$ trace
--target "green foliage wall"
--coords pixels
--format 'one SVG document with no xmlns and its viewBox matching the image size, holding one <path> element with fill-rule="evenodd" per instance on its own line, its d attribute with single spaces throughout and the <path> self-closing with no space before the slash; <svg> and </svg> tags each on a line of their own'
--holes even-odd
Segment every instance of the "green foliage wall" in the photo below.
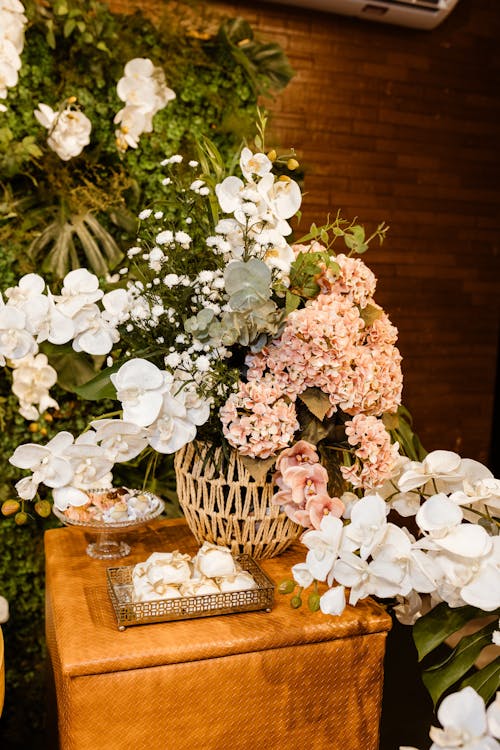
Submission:
<svg viewBox="0 0 500 750">
<path fill-rule="evenodd" d="M 197 140 L 209 135 L 228 163 L 245 135 L 252 135 L 259 94 L 284 86 L 292 73 L 279 47 L 256 40 L 248 23 L 235 19 L 225 20 L 191 12 L 188 23 L 179 24 L 183 14 L 167 15 L 153 23 L 140 15 L 114 15 L 98 0 L 56 0 L 48 4 L 25 0 L 29 20 L 18 85 L 9 90 L 6 111 L 0 116 L 0 290 L 16 284 L 21 274 L 36 271 L 56 283 L 74 261 L 63 241 L 63 232 L 77 216 L 93 215 L 121 253 L 134 242 L 137 211 L 155 202 L 161 177 L 157 169 L 160 161 L 178 151 L 195 158 Z M 27 525 L 17 527 L 13 518 L 0 518 L 0 592 L 10 603 L 11 618 L 3 627 L 6 652 L 6 703 L 0 723 L 0 744 L 3 750 L 44 747 L 45 683 L 43 531 L 57 522 L 37 517 L 30 511 Z M 116 85 L 129 58 L 148 57 L 164 70 L 168 86 L 176 91 L 176 99 L 154 117 L 154 132 L 141 136 L 138 150 L 117 153 L 113 117 L 123 105 L 116 93 Z M 77 401 L 73 395 L 54 388 L 52 393 L 61 406 L 59 412 L 44 414 L 36 424 L 30 424 L 18 414 L 17 399 L 12 396 L 9 370 L 0 373 L 0 453 L 3 457 L 0 484 L 0 502 L 14 496 L 13 485 L 21 476 L 7 461 L 17 445 L 24 442 L 44 442 L 64 428 L 76 434 L 86 426 L 88 405 Z M 80 156 L 63 163 L 46 145 L 47 131 L 37 123 L 32 111 L 41 101 L 56 109 L 72 96 L 93 124 L 91 143 Z M 86 265 L 85 247 L 73 236 L 79 264 Z M 42 241 L 47 227 L 53 227 L 50 242 Z"/>
</svg>

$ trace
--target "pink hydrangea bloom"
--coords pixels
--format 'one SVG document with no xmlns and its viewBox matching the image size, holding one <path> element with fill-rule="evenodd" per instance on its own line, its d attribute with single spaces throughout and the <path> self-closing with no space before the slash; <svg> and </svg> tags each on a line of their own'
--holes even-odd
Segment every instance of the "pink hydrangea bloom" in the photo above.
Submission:
<svg viewBox="0 0 500 750">
<path fill-rule="evenodd" d="M 343 478 L 357 488 L 372 489 L 380 486 L 391 477 L 398 458 L 398 443 L 391 444 L 390 437 L 381 420 L 374 417 L 358 414 L 352 420 L 345 423 L 345 431 L 350 445 L 355 447 L 354 454 L 357 460 L 351 467 L 340 467 Z"/>
<path fill-rule="evenodd" d="M 358 307 L 349 296 L 342 295 L 338 290 L 328 294 L 321 294 L 304 307 L 291 313 L 288 317 L 281 337 L 272 341 L 259 354 L 247 356 L 248 380 L 270 378 L 292 401 L 307 388 L 318 387 L 327 394 L 332 405 L 332 413 L 339 407 L 350 414 L 363 413 L 378 416 L 387 411 L 395 411 L 401 400 L 402 383 L 401 356 L 394 344 L 398 333 L 384 313 L 371 326 L 365 326 Z"/>
<path fill-rule="evenodd" d="M 349 257 L 343 254 L 340 254 L 335 257 L 335 262 L 340 266 L 340 273 L 331 281 L 330 293 L 339 293 L 347 295 L 355 304 L 363 308 L 369 303 L 374 295 L 376 287 L 376 277 L 361 259 Z"/>
<path fill-rule="evenodd" d="M 253 380 L 247 383 L 241 382 L 237 393 L 231 395 L 220 411 L 223 433 L 230 445 L 238 450 L 240 454 L 255 458 L 269 458 L 285 447 L 289 446 L 299 425 L 294 405 L 278 397 L 279 389 Z"/>
</svg>

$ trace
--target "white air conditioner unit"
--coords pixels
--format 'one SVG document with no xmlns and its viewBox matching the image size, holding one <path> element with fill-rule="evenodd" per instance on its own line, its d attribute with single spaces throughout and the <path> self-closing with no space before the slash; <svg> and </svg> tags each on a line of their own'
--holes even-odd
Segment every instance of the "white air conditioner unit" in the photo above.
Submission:
<svg viewBox="0 0 500 750">
<path fill-rule="evenodd" d="M 445 19 L 457 4 L 458 0 L 271 0 L 283 4 L 300 6 L 359 18 L 374 21 L 421 29 L 433 29 Z"/>
</svg>

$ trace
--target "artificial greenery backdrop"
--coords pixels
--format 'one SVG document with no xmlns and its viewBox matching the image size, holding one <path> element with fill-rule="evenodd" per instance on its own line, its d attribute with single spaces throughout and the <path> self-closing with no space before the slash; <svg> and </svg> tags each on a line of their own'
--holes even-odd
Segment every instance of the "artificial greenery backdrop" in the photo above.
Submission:
<svg viewBox="0 0 500 750">
<path fill-rule="evenodd" d="M 166 4 L 163 15 L 151 21 L 141 14 L 115 15 L 99 0 L 57 0 L 49 4 L 28 0 L 24 3 L 28 22 L 18 84 L 9 90 L 5 112 L 0 112 L 0 275 L 3 289 L 14 286 L 22 273 L 41 272 L 57 288 L 58 280 L 71 268 L 83 264 L 103 278 L 109 276 L 135 238 L 137 209 L 154 204 L 158 190 L 158 162 L 179 151 L 196 157 L 196 144 L 208 135 L 228 163 L 256 119 L 258 96 L 283 88 L 292 74 L 279 46 L 256 39 L 248 23 L 237 19 L 223 19 L 198 7 Z M 0 725 L 1 748 L 43 747 L 45 658 L 43 609 L 44 593 L 43 531 L 58 522 L 35 515 L 31 509 L 27 513 L 0 519 L 0 592 L 10 603 L 11 619 L 3 626 L 6 654 L 6 703 Z M 60 429 L 80 433 L 88 422 L 89 405 L 57 387 L 53 393 L 61 408 L 44 414 L 33 424 L 19 415 L 17 399 L 12 395 L 10 371 L 5 367 L 0 378 L 0 451 L 4 459 L 0 490 L 0 503 L 13 497 L 13 482 L 20 477 L 6 460 L 20 443 L 49 440 Z M 114 117 L 121 105 L 115 89 L 127 61 L 136 57 L 149 58 L 164 70 L 167 85 L 175 91 L 176 99 L 155 115 L 152 133 L 142 135 L 138 148 L 120 153 L 116 146 Z M 46 144 L 47 133 L 36 120 L 32 111 L 41 101 L 56 110 L 72 99 L 92 122 L 91 142 L 81 155 L 64 163 Z M 89 361 L 72 353 L 69 370 L 88 378 Z M 96 414 L 95 404 L 89 404 L 92 415 Z"/>
</svg>

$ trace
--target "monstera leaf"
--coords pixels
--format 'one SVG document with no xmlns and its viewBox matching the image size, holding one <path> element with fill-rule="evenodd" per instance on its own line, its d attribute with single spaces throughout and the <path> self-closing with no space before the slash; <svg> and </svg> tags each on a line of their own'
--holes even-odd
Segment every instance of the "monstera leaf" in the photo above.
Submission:
<svg viewBox="0 0 500 750">
<path fill-rule="evenodd" d="M 262 42 L 255 39 L 251 26 L 242 17 L 225 21 L 219 29 L 219 38 L 225 42 L 237 63 L 245 70 L 255 90 L 272 89 L 279 91 L 287 85 L 294 73 L 282 49 L 276 42 Z"/>
<path fill-rule="evenodd" d="M 475 621 L 477 625 L 469 632 L 461 637 L 454 649 L 442 659 L 423 669 L 423 681 L 436 705 L 443 694 L 454 686 L 461 688 L 471 684 L 487 703 L 500 687 L 500 658 L 476 671 L 473 667 L 484 648 L 492 644 L 492 634 L 498 627 L 499 610 L 490 613 L 471 606 L 451 608 L 445 603 L 441 603 L 417 621 L 412 630 L 420 661 L 427 657 L 453 634 Z"/>
</svg>

